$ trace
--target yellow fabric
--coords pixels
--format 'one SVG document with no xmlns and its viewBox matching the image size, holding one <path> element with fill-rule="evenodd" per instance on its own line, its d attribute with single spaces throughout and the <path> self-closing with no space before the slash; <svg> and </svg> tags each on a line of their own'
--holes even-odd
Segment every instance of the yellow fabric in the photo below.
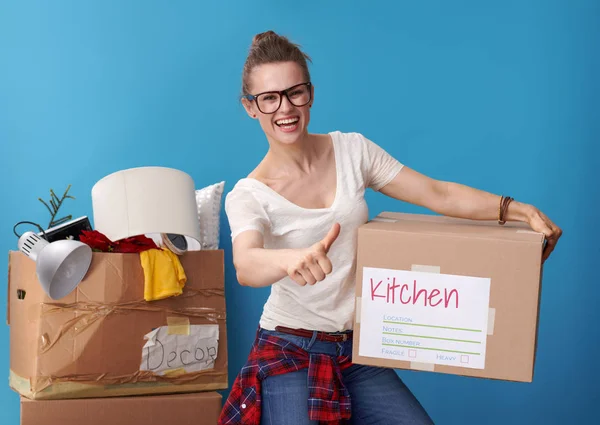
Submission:
<svg viewBox="0 0 600 425">
<path fill-rule="evenodd" d="M 140 257 L 145 279 L 144 298 L 148 302 L 182 294 L 184 286 L 187 280 L 185 272 L 177 255 L 167 249 L 152 249 L 140 252 Z"/>
</svg>

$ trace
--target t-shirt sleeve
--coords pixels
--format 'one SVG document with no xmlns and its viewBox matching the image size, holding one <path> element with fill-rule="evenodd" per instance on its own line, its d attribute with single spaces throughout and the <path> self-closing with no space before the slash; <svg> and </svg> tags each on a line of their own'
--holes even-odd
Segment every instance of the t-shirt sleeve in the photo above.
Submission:
<svg viewBox="0 0 600 425">
<path fill-rule="evenodd" d="M 226 196 L 225 203 L 225 209 L 231 231 L 231 236 L 232 242 L 241 233 L 248 230 L 256 230 L 263 234 L 270 225 L 269 219 L 265 210 L 259 201 L 253 195 L 249 190 L 237 188 L 235 188 Z"/>
<path fill-rule="evenodd" d="M 359 135 L 363 142 L 364 150 L 364 163 L 365 185 L 373 190 L 378 191 L 393 179 L 403 167 L 403 164 L 396 159 L 381 147 L 364 136 Z"/>
</svg>

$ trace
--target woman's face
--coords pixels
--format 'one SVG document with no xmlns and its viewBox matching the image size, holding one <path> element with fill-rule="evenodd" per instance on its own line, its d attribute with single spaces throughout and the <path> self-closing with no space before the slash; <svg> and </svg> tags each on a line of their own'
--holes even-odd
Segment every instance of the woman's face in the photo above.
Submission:
<svg viewBox="0 0 600 425">
<path fill-rule="evenodd" d="M 250 94 L 254 96 L 253 100 L 243 99 L 243 103 L 249 115 L 258 120 L 269 141 L 284 144 L 293 144 L 302 139 L 307 133 L 307 129 L 310 118 L 310 109 L 313 99 L 313 87 L 306 81 L 301 67 L 294 62 L 282 62 L 261 65 L 255 68 L 250 75 Z M 280 91 L 285 91 L 286 95 Z"/>
</svg>

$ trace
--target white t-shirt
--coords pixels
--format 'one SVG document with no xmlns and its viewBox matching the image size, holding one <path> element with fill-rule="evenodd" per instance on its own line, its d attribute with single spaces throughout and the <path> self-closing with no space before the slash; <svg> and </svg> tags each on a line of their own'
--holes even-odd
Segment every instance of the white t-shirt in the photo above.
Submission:
<svg viewBox="0 0 600 425">
<path fill-rule="evenodd" d="M 231 230 L 232 241 L 241 233 L 248 230 L 259 230 L 263 235 L 265 249 L 307 248 L 324 238 L 335 222 L 340 223 L 341 231 L 328 254 L 334 269 L 324 280 L 313 285 L 300 286 L 287 276 L 272 285 L 270 295 L 264 307 L 260 323 L 261 328 L 274 330 L 277 325 L 289 327 L 331 332 L 347 330 L 353 328 L 357 237 L 357 228 L 368 221 L 368 208 L 363 195 L 367 187 L 377 191 L 391 181 L 404 166 L 375 143 L 358 133 L 344 133 L 336 131 L 329 133 L 332 139 L 335 156 L 337 183 L 335 199 L 329 208 L 311 209 L 303 208 L 291 202 L 260 181 L 250 178 L 242 178 L 226 196 L 225 207 Z"/>
</svg>

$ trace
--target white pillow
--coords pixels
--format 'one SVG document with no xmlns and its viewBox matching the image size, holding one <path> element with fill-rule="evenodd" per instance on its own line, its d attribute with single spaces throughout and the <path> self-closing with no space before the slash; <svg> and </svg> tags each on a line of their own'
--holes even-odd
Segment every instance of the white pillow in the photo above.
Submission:
<svg viewBox="0 0 600 425">
<path fill-rule="evenodd" d="M 224 181 L 211 185 L 195 191 L 197 208 L 198 219 L 200 223 L 200 230 L 201 234 L 200 247 L 193 246 L 189 246 L 188 250 L 196 250 L 200 249 L 204 250 L 219 249 L 220 216 L 222 195 L 224 190 Z M 196 244 L 189 244 L 189 240 L 187 245 L 198 245 Z"/>
</svg>

